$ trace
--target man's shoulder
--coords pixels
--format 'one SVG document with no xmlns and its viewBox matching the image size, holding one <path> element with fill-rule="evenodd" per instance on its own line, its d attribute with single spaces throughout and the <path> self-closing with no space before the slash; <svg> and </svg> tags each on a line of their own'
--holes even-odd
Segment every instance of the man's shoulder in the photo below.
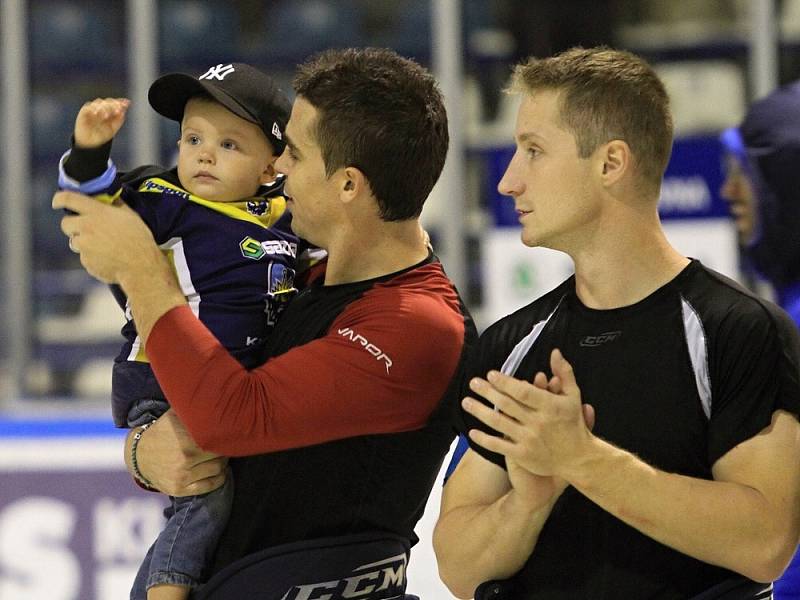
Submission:
<svg viewBox="0 0 800 600">
<path fill-rule="evenodd" d="M 469 344 L 478 337 L 470 315 L 451 280 L 447 277 L 438 261 L 430 257 L 426 261 L 397 273 L 352 285 L 344 286 L 333 292 L 343 309 L 334 322 L 337 331 L 342 328 L 368 332 L 383 339 L 392 339 L 392 344 L 401 344 L 417 352 L 424 348 L 459 348 L 465 343 Z"/>
<path fill-rule="evenodd" d="M 453 328 L 463 333 L 465 320 L 471 321 L 467 310 L 454 284 L 447 275 L 438 260 L 432 259 L 378 283 L 364 296 L 382 304 L 393 313 L 395 319 L 406 326 L 416 324 L 420 327 Z"/>
<path fill-rule="evenodd" d="M 498 320 L 488 327 L 481 337 L 482 341 L 502 338 L 515 343 L 519 338 L 524 336 L 539 323 L 545 323 L 562 304 L 565 298 L 574 293 L 575 287 L 573 275 L 558 286 L 524 306 Z"/>
<path fill-rule="evenodd" d="M 458 293 L 453 282 L 448 277 L 439 261 L 432 254 L 424 261 L 401 271 L 380 277 L 364 282 L 365 286 L 369 288 L 369 294 L 379 296 L 383 298 L 394 298 L 394 301 L 423 302 L 441 295 L 451 298 L 457 297 Z"/>
<path fill-rule="evenodd" d="M 720 356 L 745 350 L 751 353 L 765 352 L 768 347 L 785 354 L 796 363 L 800 362 L 800 333 L 790 316 L 776 304 L 757 295 L 730 278 L 695 262 L 691 277 L 685 278 L 680 287 L 681 298 L 684 303 L 684 312 L 691 311 L 700 322 L 710 352 Z"/>
<path fill-rule="evenodd" d="M 704 265 L 698 261 L 694 261 L 687 270 L 686 277 L 682 277 L 678 287 L 682 298 L 697 314 L 701 321 L 719 322 L 740 320 L 749 322 L 778 323 L 788 319 L 783 310 L 774 303 L 759 296 L 735 280 Z"/>
</svg>

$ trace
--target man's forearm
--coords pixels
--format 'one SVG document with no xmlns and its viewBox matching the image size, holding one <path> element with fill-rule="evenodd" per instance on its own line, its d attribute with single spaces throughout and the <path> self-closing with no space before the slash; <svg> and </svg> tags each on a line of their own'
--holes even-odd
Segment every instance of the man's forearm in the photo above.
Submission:
<svg viewBox="0 0 800 600">
<path fill-rule="evenodd" d="M 739 483 L 698 479 L 657 470 L 630 453 L 597 439 L 590 457 L 581 467 L 579 474 L 567 477 L 575 488 L 602 508 L 653 539 L 697 559 L 735 571 L 755 580 L 770 581 L 774 576 L 775 564 L 772 539 L 776 538 L 778 521 L 774 518 L 775 508 L 759 490 Z"/>
<path fill-rule="evenodd" d="M 145 344 L 153 327 L 160 317 L 173 308 L 187 303 L 175 279 L 175 276 L 166 259 L 155 245 L 143 249 L 136 266 L 120 276 L 120 284 L 129 300 L 133 317 L 139 336 Z"/>
<path fill-rule="evenodd" d="M 504 579 L 512 576 L 521 569 L 534 549 L 539 534 L 552 508 L 552 503 L 534 512 L 522 502 L 516 491 L 512 489 L 492 504 L 464 506 L 452 509 L 440 516 L 434 535 L 434 544 L 441 578 L 455 595 L 461 598 L 471 598 L 478 585 L 491 579 Z"/>
</svg>

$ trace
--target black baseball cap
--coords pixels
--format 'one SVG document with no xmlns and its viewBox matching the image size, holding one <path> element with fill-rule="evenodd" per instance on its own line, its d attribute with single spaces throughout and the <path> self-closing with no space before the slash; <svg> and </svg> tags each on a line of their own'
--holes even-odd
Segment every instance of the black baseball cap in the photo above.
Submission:
<svg viewBox="0 0 800 600">
<path fill-rule="evenodd" d="M 148 98 L 151 105 L 159 114 L 181 123 L 187 101 L 195 95 L 206 93 L 236 115 L 259 126 L 267 137 L 277 154 L 282 153 L 285 146 L 284 132 L 291 108 L 288 98 L 271 77 L 251 66 L 243 63 L 222 63 L 211 67 L 198 77 L 185 73 L 169 73 L 158 78 L 149 89 Z"/>
</svg>

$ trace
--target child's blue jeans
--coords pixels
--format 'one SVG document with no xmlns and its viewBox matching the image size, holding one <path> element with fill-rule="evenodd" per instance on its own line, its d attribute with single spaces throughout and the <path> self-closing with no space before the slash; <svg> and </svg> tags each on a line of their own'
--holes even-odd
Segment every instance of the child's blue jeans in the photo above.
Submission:
<svg viewBox="0 0 800 600">
<path fill-rule="evenodd" d="M 182 497 L 170 497 L 172 503 L 163 511 L 167 520 L 165 527 L 148 551 L 134 581 L 130 596 L 130 600 L 146 600 L 147 589 L 157 584 L 185 585 L 194 589 L 204 582 L 208 568 L 212 563 L 218 542 L 228 520 L 233 500 L 233 482 L 231 470 L 227 470 L 226 483 L 220 488 L 205 495 Z M 154 375 L 147 364 L 129 362 L 116 364 L 114 369 L 112 409 L 117 425 L 123 418 L 125 426 L 134 427 L 149 423 L 163 414 L 169 407 L 161 392 Z M 132 401 L 136 391 L 144 395 Z"/>
<path fill-rule="evenodd" d="M 227 522 L 233 498 L 233 481 L 229 468 L 224 486 L 205 495 L 182 497 L 171 497 L 171 505 L 165 509 L 167 524 L 148 551 L 135 579 L 130 596 L 130 600 L 146 600 L 148 587 L 158 584 L 168 584 L 185 585 L 195 589 L 205 580 L 207 568 L 211 565 L 219 538 Z"/>
</svg>

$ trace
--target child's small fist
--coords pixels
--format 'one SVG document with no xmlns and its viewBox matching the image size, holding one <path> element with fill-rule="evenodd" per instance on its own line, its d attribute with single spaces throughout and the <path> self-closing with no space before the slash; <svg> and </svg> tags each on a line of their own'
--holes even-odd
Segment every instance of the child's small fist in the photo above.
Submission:
<svg viewBox="0 0 800 600">
<path fill-rule="evenodd" d="M 75 144 L 80 147 L 88 148 L 101 146 L 112 139 L 123 125 L 130 100 L 126 98 L 98 98 L 84 104 L 77 115 L 74 132 Z"/>
</svg>

